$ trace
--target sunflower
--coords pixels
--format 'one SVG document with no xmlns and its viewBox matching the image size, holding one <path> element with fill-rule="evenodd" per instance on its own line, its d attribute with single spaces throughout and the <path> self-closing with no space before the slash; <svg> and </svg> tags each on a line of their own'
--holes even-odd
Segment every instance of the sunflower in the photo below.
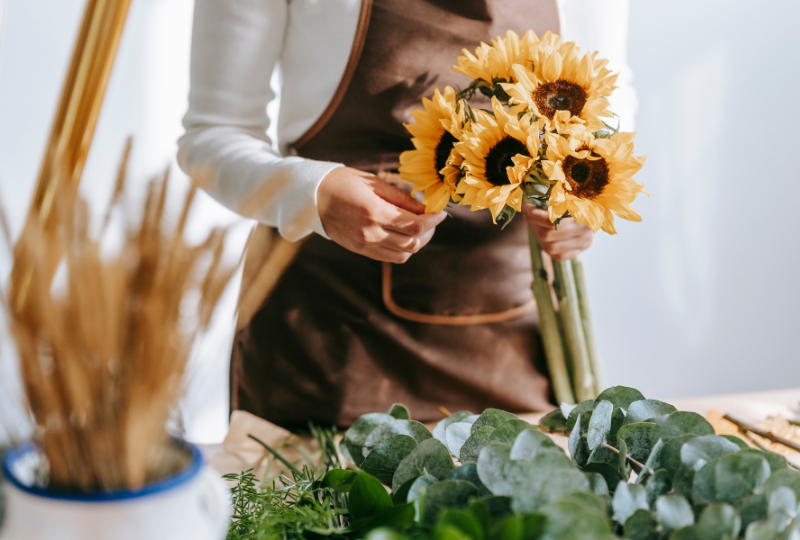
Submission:
<svg viewBox="0 0 800 540">
<path fill-rule="evenodd" d="M 506 205 L 520 212 L 523 195 L 522 183 L 537 159 L 540 145 L 538 126 L 531 123 L 531 116 L 527 114 L 520 117 L 508 113 L 498 99 L 492 97 L 493 116 L 485 111 L 475 111 L 476 119 L 463 134 L 462 142 L 456 144 L 456 149 L 463 157 L 466 174 L 457 187 L 457 193 L 463 194 L 460 204 L 471 206 L 471 210 L 490 209 L 494 221 Z"/>
<path fill-rule="evenodd" d="M 466 75 L 475 80 L 482 80 L 490 84 L 494 84 L 496 80 L 502 80 L 506 82 L 514 81 L 511 66 L 515 63 L 525 63 L 527 52 L 534 43 L 538 42 L 538 38 L 532 30 L 528 30 L 521 39 L 514 31 L 509 30 L 504 37 L 498 36 L 491 42 L 491 46 L 482 42 L 473 55 L 466 49 L 462 50 L 464 56 L 457 57 L 457 66 L 453 66 L 452 70 Z"/>
<path fill-rule="evenodd" d="M 557 135 L 552 133 L 545 135 L 547 159 L 542 161 L 543 170 L 549 179 L 555 181 L 549 199 L 549 217 L 553 222 L 567 213 L 580 223 L 590 226 L 594 232 L 601 228 L 609 234 L 616 234 L 614 223 L 614 214 L 621 218 L 632 221 L 641 221 L 641 216 L 630 206 L 640 192 L 650 195 L 644 189 L 644 185 L 638 183 L 632 178 L 644 164 L 645 156 L 632 156 L 634 133 L 618 133 L 607 139 L 596 139 L 583 124 L 568 125 L 566 134 Z"/>
<path fill-rule="evenodd" d="M 613 92 L 618 74 L 612 74 L 607 67 L 608 61 L 597 57 L 597 53 L 583 53 L 573 42 L 561 43 L 557 35 L 544 35 L 542 40 L 531 45 L 528 56 L 531 65 L 518 63 L 511 66 L 515 84 L 501 84 L 514 106 L 512 112 L 529 109 L 541 119 L 540 127 L 549 131 L 563 129 L 564 125 L 570 123 L 585 124 L 589 131 L 594 132 L 603 128 L 604 124 L 598 117 L 613 117 L 606 98 Z"/>
<path fill-rule="evenodd" d="M 451 199 L 457 201 L 461 198 L 454 192 L 460 173 L 460 166 L 463 160 L 459 154 L 453 151 L 453 146 L 460 139 L 466 120 L 465 105 L 457 106 L 455 91 L 447 85 L 443 94 L 436 90 L 432 100 L 423 98 L 424 109 L 412 111 L 416 124 L 405 126 L 413 136 L 412 140 L 415 150 L 403 152 L 400 156 L 399 176 L 415 185 L 411 193 L 424 192 L 422 201 L 428 213 L 436 213 L 442 211 Z"/>
</svg>

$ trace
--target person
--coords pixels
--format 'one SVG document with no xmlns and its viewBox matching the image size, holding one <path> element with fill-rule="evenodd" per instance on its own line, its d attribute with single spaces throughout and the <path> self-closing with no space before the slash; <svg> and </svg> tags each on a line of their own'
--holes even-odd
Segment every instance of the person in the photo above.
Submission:
<svg viewBox="0 0 800 540">
<path fill-rule="evenodd" d="M 544 212 L 530 206 L 504 230 L 493 224 L 488 211 L 473 212 L 452 204 L 444 213 L 426 214 L 420 202 L 392 182 L 400 153 L 413 147 L 403 123 L 411 123 L 411 112 L 437 88 L 464 86 L 470 81 L 450 69 L 461 52 L 512 30 L 521 35 L 531 28 L 539 36 L 550 30 L 598 49 L 621 71 L 618 114 L 634 101 L 624 56 L 628 1 L 537 0 L 196 0 L 191 67 L 191 90 L 178 159 L 183 170 L 222 204 L 277 230 L 284 239 L 303 243 L 270 294 L 235 338 L 231 369 L 231 405 L 288 428 L 312 421 L 348 426 L 363 413 L 387 410 L 395 401 L 408 405 L 415 420 L 430 421 L 441 418 L 440 408 L 477 411 L 492 407 L 518 412 L 550 409 L 552 405 L 532 294 L 527 226 L 553 259 L 571 259 L 592 245 L 592 230 L 567 218 L 555 229 Z"/>
</svg>

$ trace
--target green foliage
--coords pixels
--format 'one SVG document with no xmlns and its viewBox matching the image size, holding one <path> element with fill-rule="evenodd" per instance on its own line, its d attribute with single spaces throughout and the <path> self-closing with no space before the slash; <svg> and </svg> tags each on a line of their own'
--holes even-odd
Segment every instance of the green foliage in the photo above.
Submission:
<svg viewBox="0 0 800 540">
<path fill-rule="evenodd" d="M 389 413 L 364 415 L 345 433 L 343 446 L 361 466 L 360 471 L 330 467 L 314 472 L 306 466 L 280 487 L 260 488 L 249 472 L 234 477 L 234 519 L 228 539 L 251 538 L 310 539 L 320 536 L 375 540 L 523 540 L 627 538 L 631 540 L 682 540 L 717 539 L 784 540 L 800 538 L 800 472 L 789 468 L 783 457 L 743 445 L 739 439 L 716 435 L 702 416 L 677 410 L 669 404 L 644 398 L 637 390 L 616 386 L 603 392 L 597 399 L 559 409 L 545 416 L 542 424 L 550 431 L 569 432 L 569 456 L 547 434 L 509 413 L 491 408 L 478 416 L 463 410 L 440 422 L 431 433 L 421 424 L 411 421 L 404 406 L 394 405 Z"/>
</svg>

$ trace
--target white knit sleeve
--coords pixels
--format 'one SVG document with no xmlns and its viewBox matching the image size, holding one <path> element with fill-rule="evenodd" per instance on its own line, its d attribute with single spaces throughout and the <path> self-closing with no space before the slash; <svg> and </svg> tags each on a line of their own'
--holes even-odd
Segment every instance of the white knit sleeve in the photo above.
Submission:
<svg viewBox="0 0 800 540">
<path fill-rule="evenodd" d="M 620 116 L 622 131 L 634 131 L 635 117 L 638 106 L 636 91 L 633 85 L 633 74 L 627 62 L 627 44 L 629 13 L 629 0 L 559 0 L 559 4 L 562 21 L 562 37 L 564 41 L 575 41 L 578 46 L 587 51 L 599 51 L 599 57 L 609 59 L 609 69 L 619 73 L 617 88 L 609 99 L 613 111 Z"/>
<path fill-rule="evenodd" d="M 277 228 L 282 236 L 293 241 L 315 232 L 326 237 L 316 206 L 317 188 L 327 173 L 342 164 L 279 156 L 266 133 L 270 123 L 265 108 L 276 97 L 270 86 L 271 77 L 281 52 L 288 15 L 287 0 L 196 0 L 193 31 L 189 109 L 184 119 L 185 134 L 179 140 L 178 162 L 183 170 L 201 187 L 222 204 L 240 214 Z"/>
</svg>

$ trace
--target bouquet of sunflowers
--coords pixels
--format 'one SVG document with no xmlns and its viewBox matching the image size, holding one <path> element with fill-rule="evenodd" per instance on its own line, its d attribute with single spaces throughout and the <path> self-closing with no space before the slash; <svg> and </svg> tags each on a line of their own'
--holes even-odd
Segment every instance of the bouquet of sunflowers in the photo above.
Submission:
<svg viewBox="0 0 800 540">
<path fill-rule="evenodd" d="M 466 50 L 452 69 L 473 79 L 466 88 L 458 92 L 450 87 L 436 91 L 432 100 L 423 99 L 424 108 L 413 112 L 416 124 L 408 126 L 415 149 L 401 154 L 400 176 L 414 185 L 413 192 L 423 192 L 422 201 L 429 213 L 441 212 L 450 202 L 469 206 L 471 210 L 489 210 L 495 223 L 508 224 L 525 202 L 547 210 L 550 220 L 556 225 L 567 216 L 593 229 L 615 234 L 614 216 L 633 221 L 642 220 L 631 204 L 644 187 L 632 178 L 644 164 L 645 156 L 633 156 L 633 133 L 623 133 L 602 119 L 614 119 L 607 98 L 613 93 L 617 76 L 607 68 L 608 61 L 580 50 L 573 42 L 562 43 L 560 37 L 548 31 L 540 40 L 532 30 L 520 37 L 510 30 L 505 36 L 480 45 L 473 55 Z M 571 403 L 593 398 L 605 388 L 593 333 L 582 265 L 578 260 L 552 261 L 554 301 L 541 249 L 533 233 L 529 234 L 534 281 L 532 287 L 539 313 L 540 327 L 557 401 Z M 476 95 L 483 94 L 486 108 L 477 108 Z"/>
</svg>

